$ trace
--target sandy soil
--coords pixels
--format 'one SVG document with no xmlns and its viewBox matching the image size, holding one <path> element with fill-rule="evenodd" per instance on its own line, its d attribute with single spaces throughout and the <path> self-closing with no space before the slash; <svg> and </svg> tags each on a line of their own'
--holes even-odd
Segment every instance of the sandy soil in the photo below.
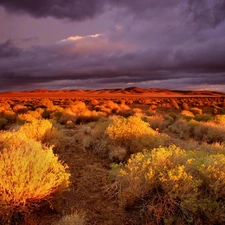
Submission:
<svg viewBox="0 0 225 225">
<path fill-rule="evenodd" d="M 74 143 L 74 145 L 70 145 L 64 152 L 59 154 L 60 159 L 64 161 L 69 166 L 69 170 L 71 174 L 71 190 L 63 195 L 61 202 L 58 206 L 59 210 L 57 212 L 57 204 L 56 207 L 56 213 L 52 212 L 41 214 L 38 219 L 39 220 L 38 224 L 43 225 L 50 225 L 64 215 L 69 214 L 74 211 L 84 213 L 87 220 L 87 225 L 120 225 L 131 224 L 120 209 L 116 199 L 109 195 L 107 187 L 111 184 L 108 174 L 110 162 L 106 159 L 102 159 L 90 151 L 84 151 L 79 143 Z M 74 135 L 76 133 L 76 129 L 64 129 L 64 133 L 68 136 Z"/>
</svg>

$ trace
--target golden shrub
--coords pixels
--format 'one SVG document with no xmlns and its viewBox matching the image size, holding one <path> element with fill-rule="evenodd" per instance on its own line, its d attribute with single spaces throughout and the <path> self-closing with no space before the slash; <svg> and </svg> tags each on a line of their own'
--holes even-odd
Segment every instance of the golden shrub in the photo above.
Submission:
<svg viewBox="0 0 225 225">
<path fill-rule="evenodd" d="M 46 98 L 42 98 L 39 103 L 39 106 L 44 107 L 50 109 L 54 109 L 54 105 L 52 101 L 50 99 Z"/>
<path fill-rule="evenodd" d="M 9 103 L 7 102 L 3 102 L 2 104 L 1 102 L 0 109 L 0 113 L 6 111 L 6 110 L 10 110 L 11 108 Z"/>
<path fill-rule="evenodd" d="M 119 105 L 120 109 L 118 110 L 123 111 L 128 111 L 132 109 L 127 105 L 124 103 L 123 103 Z"/>
<path fill-rule="evenodd" d="M 173 107 L 177 109 L 179 109 L 180 108 L 177 102 L 177 100 L 173 99 L 172 99 L 171 103 L 172 107 Z"/>
<path fill-rule="evenodd" d="M 133 111 L 133 115 L 136 117 L 137 117 L 141 118 L 145 116 L 145 113 L 143 113 L 142 109 L 138 108 L 133 108 L 132 111 Z"/>
<path fill-rule="evenodd" d="M 66 121 L 71 121 L 74 123 L 80 124 L 98 120 L 99 119 L 106 116 L 106 114 L 102 112 L 98 112 L 94 110 L 89 110 L 85 103 L 80 101 L 75 101 L 74 104 L 66 108 L 62 113 L 58 121 L 63 124 L 65 124 L 68 122 Z"/>
<path fill-rule="evenodd" d="M 67 189 L 70 183 L 69 180 L 70 174 L 66 172 L 67 166 L 61 163 L 56 155 L 54 155 L 51 147 L 44 149 L 40 143 L 28 138 L 24 135 L 20 133 L 13 133 L 15 134 L 6 136 L 5 143 L 1 146 L 0 153 L 0 203 L 1 201 L 0 210 L 0 217 L 5 223 L 9 222 L 11 217 L 15 216 L 19 213 L 23 215 L 26 215 L 37 209 L 43 205 L 51 203 L 51 200 L 61 194 L 65 190 Z"/>
<path fill-rule="evenodd" d="M 188 112 L 189 108 L 188 104 L 184 102 L 183 104 L 182 102 L 182 108 L 183 110 L 187 110 Z"/>
<path fill-rule="evenodd" d="M 24 124 L 26 122 L 32 122 L 32 121 L 37 119 L 41 119 L 41 115 L 40 117 L 35 117 L 34 114 L 30 113 L 34 111 L 29 111 L 28 113 L 20 114 L 17 115 L 16 123 L 19 124 Z"/>
<path fill-rule="evenodd" d="M 116 103 L 112 102 L 114 101 L 108 100 L 104 100 L 101 104 L 95 105 L 94 108 L 96 111 L 100 111 L 105 113 L 108 114 L 117 113 L 122 110 L 123 111 L 122 107 L 120 111 L 120 106 Z M 126 109 L 124 107 L 124 111 L 125 110 L 127 110 L 127 106 Z"/>
<path fill-rule="evenodd" d="M 43 120 L 45 119 L 40 120 L 34 119 L 33 120 L 21 126 L 18 131 L 18 132 L 27 136 L 26 137 L 36 140 L 48 145 L 54 146 L 54 152 L 63 152 L 66 147 L 71 142 L 61 130 L 57 128 L 57 124 L 54 124 L 54 127 L 53 124 L 48 120 Z"/>
<path fill-rule="evenodd" d="M 130 116 L 132 117 L 124 118 L 120 118 L 116 119 L 108 126 L 106 130 L 106 134 L 108 135 L 109 143 L 111 140 L 115 145 L 115 143 L 119 146 L 126 148 L 128 152 L 128 155 L 135 152 L 141 151 L 145 148 L 147 148 L 151 149 L 155 147 L 157 147 L 163 144 L 165 139 L 166 138 L 162 135 L 161 135 L 152 129 L 147 122 L 145 122 L 139 118 L 138 117 Z"/>
<path fill-rule="evenodd" d="M 81 101 L 75 101 L 73 105 L 69 105 L 71 106 L 69 107 L 71 110 L 72 111 L 75 113 L 79 113 L 80 112 L 88 110 L 87 109 L 87 107 L 85 103 Z"/>
<path fill-rule="evenodd" d="M 194 108 L 190 108 L 189 111 L 190 111 L 195 115 L 201 115 L 202 113 L 202 109 L 196 108 L 198 107 L 192 107 Z"/>
<path fill-rule="evenodd" d="M 225 199 L 225 170 L 224 172 L 225 164 L 225 158 L 224 154 L 217 154 L 215 155 L 210 155 L 204 159 L 204 164 L 202 164 L 200 170 L 205 177 L 211 189 L 211 195 L 215 195 L 217 199 Z"/>
<path fill-rule="evenodd" d="M 123 142 L 128 141 L 126 140 L 130 141 L 130 138 L 134 138 L 142 136 L 144 134 L 154 134 L 154 132 L 149 126 L 149 124 L 141 120 L 140 118 L 132 116 L 126 119 L 124 118 L 119 118 L 113 121 L 111 125 L 109 125 L 107 129 L 107 133 L 111 139 L 120 140 Z"/>
<path fill-rule="evenodd" d="M 178 200 L 176 207 L 183 209 L 182 207 L 188 207 L 190 200 L 195 200 L 197 196 L 197 188 L 201 183 L 200 181 L 192 176 L 185 167 L 186 160 L 184 159 L 187 157 L 185 151 L 175 146 L 171 146 L 167 148 L 156 148 L 151 151 L 140 152 L 133 155 L 131 157 L 125 165 L 121 167 L 116 180 L 121 185 L 121 192 L 119 192 L 119 198 L 123 207 L 128 205 L 130 206 L 134 205 L 136 200 L 145 198 L 146 196 L 149 200 L 154 199 L 154 195 L 161 193 L 165 198 L 163 201 L 169 197 L 175 205 Z"/>
<path fill-rule="evenodd" d="M 47 138 L 48 139 L 50 138 L 48 137 L 53 129 L 53 127 L 52 123 L 48 120 L 40 120 L 34 119 L 29 122 L 24 124 L 24 125 L 20 127 L 19 132 L 20 132 L 26 135 L 28 138 L 33 139 L 37 141 L 45 142 Z"/>
<path fill-rule="evenodd" d="M 16 113 L 25 113 L 29 110 L 28 109 L 26 106 L 22 105 L 18 105 L 20 104 L 16 105 L 13 107 L 13 111 Z"/>
<path fill-rule="evenodd" d="M 220 124 L 225 125 L 225 115 L 218 115 L 215 117 L 215 121 Z"/>
<path fill-rule="evenodd" d="M 191 112 L 187 110 L 182 110 L 181 112 L 181 116 L 182 115 L 186 117 L 193 118 L 194 116 L 195 115 Z"/>
<path fill-rule="evenodd" d="M 225 164 L 225 154 L 213 154 L 203 151 L 185 151 L 175 146 L 171 146 L 166 148 L 161 147 L 148 151 L 140 152 L 132 155 L 126 164 L 114 164 L 109 174 L 114 177 L 114 186 L 118 186 L 118 196 L 120 204 L 123 209 L 130 208 L 139 208 L 142 213 L 141 218 L 145 218 L 145 224 L 147 220 L 149 224 L 191 224 L 195 225 L 200 224 L 219 224 L 221 225 L 225 223 L 225 174 L 224 170 Z"/>
<path fill-rule="evenodd" d="M 91 99 L 89 103 L 89 105 L 94 106 L 98 105 L 99 103 L 100 102 L 96 99 Z"/>
<path fill-rule="evenodd" d="M 1 116 L 5 118 L 10 122 L 15 122 L 16 118 L 16 113 L 14 112 L 10 109 L 8 110 L 6 110 L 1 113 L 3 115 Z"/>
</svg>

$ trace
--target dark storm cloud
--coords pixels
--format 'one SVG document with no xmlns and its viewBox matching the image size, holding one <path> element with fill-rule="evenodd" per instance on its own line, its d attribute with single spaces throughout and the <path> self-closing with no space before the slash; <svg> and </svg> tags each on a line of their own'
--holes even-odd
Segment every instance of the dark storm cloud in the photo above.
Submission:
<svg viewBox="0 0 225 225">
<path fill-rule="evenodd" d="M 207 73 L 214 72 L 224 72 L 225 70 L 225 41 L 221 38 L 219 38 L 215 40 L 210 40 L 201 44 L 196 45 L 188 47 L 178 49 L 175 53 L 174 56 L 175 62 L 179 65 L 180 69 L 184 69 L 197 72 L 203 72 Z"/>
<path fill-rule="evenodd" d="M 23 38 L 22 41 L 25 42 L 37 42 L 39 40 L 38 37 L 29 37 L 27 38 Z"/>
<path fill-rule="evenodd" d="M 172 11 L 178 7 L 179 7 L 181 1 L 177 0 L 166 0 L 168 1 L 162 0 L 143 0 L 139 1 L 133 0 L 109 0 L 108 2 L 110 6 L 117 7 L 123 9 L 125 9 L 126 14 L 132 13 L 136 18 L 147 19 L 148 19 L 155 16 L 159 17 L 163 16 L 163 14 L 168 13 L 167 9 L 171 9 L 169 10 Z M 123 13 L 122 18 L 124 15 Z"/>
<path fill-rule="evenodd" d="M 179 3 L 179 0 L 171 0 L 167 1 L 161 0 L 156 1 L 154 0 L 144 0 L 140 1 L 132 0 L 79 0 L 43 0 L 36 1 L 24 0 L 0 0 L 0 4 L 4 7 L 10 12 L 16 12 L 20 13 L 25 12 L 37 18 L 50 16 L 56 18 L 60 19 L 81 20 L 89 19 L 102 13 L 106 8 L 113 7 L 121 7 L 138 14 L 141 16 L 144 12 L 148 11 L 153 13 L 156 11 L 162 11 L 166 8 L 171 7 Z"/>
<path fill-rule="evenodd" d="M 225 0 L 188 0 L 184 1 L 174 0 L 143 0 L 139 1 L 133 0 L 72 0 L 28 1 L 0 0 L 0 4 L 4 6 L 9 12 L 25 12 L 35 17 L 46 17 L 50 16 L 58 19 L 83 20 L 97 16 L 105 10 L 115 10 L 117 17 L 115 27 L 102 34 L 89 35 L 85 36 L 72 36 L 50 45 L 40 46 L 36 45 L 28 48 L 20 48 L 9 40 L 0 45 L 0 91 L 4 87 L 14 88 L 45 87 L 59 88 L 70 87 L 77 84 L 83 87 L 88 83 L 92 87 L 106 86 L 110 84 L 140 84 L 152 82 L 157 85 L 167 82 L 174 89 L 178 89 L 172 86 L 172 81 L 178 85 L 192 84 L 205 85 L 216 85 L 225 84 L 225 4 Z M 37 41 L 28 38 L 22 41 Z"/>
<path fill-rule="evenodd" d="M 19 56 L 20 52 L 19 48 L 15 47 L 13 43 L 9 40 L 5 41 L 7 42 L 1 43 L 0 44 L 0 58 L 8 58 L 15 57 Z"/>
<path fill-rule="evenodd" d="M 63 19 L 78 20 L 78 21 L 92 18 L 103 11 L 104 0 L 81 0 L 83 1 L 77 0 L 40 0 L 36 1 L 26 0 L 0 0 L 0 5 L 1 5 L 10 12 L 16 12 L 21 13 L 25 12 L 37 18 L 50 16 L 59 19 Z"/>
<path fill-rule="evenodd" d="M 190 19 L 192 20 L 201 27 L 202 26 L 216 26 L 222 22 L 225 18 L 225 0 L 188 0 L 188 3 L 186 8 L 186 12 Z"/>
<path fill-rule="evenodd" d="M 74 41 L 67 41 L 54 44 L 54 45 L 42 47 L 33 47 L 26 50 L 18 48 L 9 41 L 0 45 L 1 49 L 5 49 L 2 54 L 5 57 L 17 56 L 4 61 L 0 60 L 0 80 L 1 84 L 9 85 L 10 83 L 23 84 L 27 83 L 31 85 L 37 83 L 47 83 L 52 81 L 100 79 L 102 83 L 109 82 L 109 79 L 115 83 L 122 82 L 138 82 L 187 78 L 197 79 L 197 77 L 204 83 L 212 84 L 211 80 L 212 76 L 215 84 L 225 83 L 225 77 L 220 75 L 225 73 L 225 42 L 223 39 L 211 40 L 195 46 L 188 46 L 156 48 L 149 48 L 143 51 L 139 50 L 128 52 L 125 48 L 122 52 L 119 46 L 116 50 L 117 43 L 114 43 L 115 46 L 108 46 L 102 47 L 106 40 L 102 37 L 96 38 L 88 38 L 92 40 L 86 40 Z M 86 48 L 84 42 L 88 46 L 89 41 L 94 50 L 86 52 Z M 94 45 L 97 46 L 95 50 Z"/>
<path fill-rule="evenodd" d="M 47 0 L 32 1 L 28 0 L 0 0 L 0 5 L 10 12 L 23 13 L 27 13 L 38 18 L 50 16 L 59 19 L 79 20 L 79 21 L 93 18 L 111 7 L 121 8 L 136 15 L 138 18 L 148 18 L 151 16 L 163 17 L 163 15 L 171 12 L 176 13 L 174 10 L 179 10 L 181 15 L 183 14 L 186 19 L 194 22 L 199 25 L 215 26 L 225 20 L 225 0 L 187 0 L 183 1 L 175 0 L 143 0 L 139 1 L 133 0 L 84 0 Z"/>
</svg>

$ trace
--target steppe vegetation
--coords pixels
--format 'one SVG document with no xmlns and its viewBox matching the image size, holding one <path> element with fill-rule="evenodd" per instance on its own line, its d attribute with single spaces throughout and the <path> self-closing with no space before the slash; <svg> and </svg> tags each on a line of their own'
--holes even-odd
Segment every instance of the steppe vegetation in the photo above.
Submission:
<svg viewBox="0 0 225 225">
<path fill-rule="evenodd" d="M 225 223 L 225 97 L 217 97 L 125 98 L 110 99 L 106 98 L 21 98 L 0 98 L 0 224 L 13 225 L 96 225 L 140 225 L 144 224 L 187 225 L 221 225 Z"/>
</svg>

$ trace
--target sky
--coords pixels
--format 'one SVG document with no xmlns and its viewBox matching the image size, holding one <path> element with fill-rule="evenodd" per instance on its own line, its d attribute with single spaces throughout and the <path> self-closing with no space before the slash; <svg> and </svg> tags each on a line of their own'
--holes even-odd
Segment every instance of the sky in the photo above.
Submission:
<svg viewBox="0 0 225 225">
<path fill-rule="evenodd" d="M 37 1 L 25 0 L 0 0 L 0 92 L 7 91 L 15 91 L 41 89 L 55 90 L 60 89 L 89 89 L 122 88 L 137 86 L 145 88 L 163 88 L 177 90 L 209 90 L 225 92 L 225 0 L 79 0 L 41 0 Z"/>
</svg>

